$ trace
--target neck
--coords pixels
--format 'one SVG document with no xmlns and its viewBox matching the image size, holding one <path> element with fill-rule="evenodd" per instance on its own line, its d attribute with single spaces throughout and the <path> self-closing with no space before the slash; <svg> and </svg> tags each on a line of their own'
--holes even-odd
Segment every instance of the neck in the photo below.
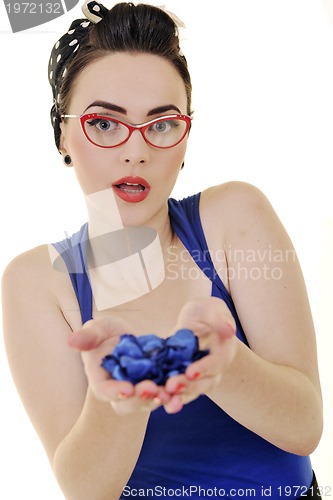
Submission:
<svg viewBox="0 0 333 500">
<path fill-rule="evenodd" d="M 173 243 L 173 236 L 168 213 L 167 206 L 163 207 L 157 215 L 143 226 L 124 227 L 112 189 L 108 189 L 86 196 L 86 200 L 89 219 L 88 230 L 90 246 L 89 273 L 95 301 L 98 310 L 106 309 L 134 299 L 149 292 L 161 284 L 165 276 L 165 259 L 168 249 Z"/>
<path fill-rule="evenodd" d="M 106 189 L 86 196 L 85 198 L 88 211 L 89 228 L 88 226 L 89 239 L 123 229 L 123 225 L 117 205 L 114 194 L 112 189 Z"/>
<path fill-rule="evenodd" d="M 85 196 L 85 199 L 88 212 L 88 231 L 89 239 L 99 236 L 109 234 L 122 229 L 128 228 L 128 226 L 137 226 L 137 224 L 123 224 L 116 200 L 113 190 L 109 188 L 104 190 L 93 193 Z M 160 209 L 152 218 L 143 224 L 139 224 L 138 227 L 149 227 L 155 229 L 159 236 L 160 243 L 163 249 L 167 249 L 174 244 L 174 234 L 172 230 L 168 214 L 168 206 L 164 205 Z"/>
</svg>

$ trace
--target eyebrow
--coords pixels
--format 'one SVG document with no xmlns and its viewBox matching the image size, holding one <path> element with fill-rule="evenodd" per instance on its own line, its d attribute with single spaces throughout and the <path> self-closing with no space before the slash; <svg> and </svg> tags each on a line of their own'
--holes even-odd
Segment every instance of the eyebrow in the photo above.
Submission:
<svg viewBox="0 0 333 500">
<path fill-rule="evenodd" d="M 102 107 L 109 110 L 121 113 L 122 114 L 127 115 L 127 110 L 124 108 L 118 105 L 104 101 L 95 101 L 89 105 L 84 111 L 85 112 L 91 107 Z M 152 109 L 148 111 L 147 116 L 151 116 L 157 114 L 163 113 L 171 110 L 175 110 L 176 111 L 180 114 L 182 114 L 178 107 L 173 104 L 168 104 L 166 105 L 160 106 Z"/>
<path fill-rule="evenodd" d="M 147 116 L 151 116 L 155 114 L 158 114 L 166 112 L 172 110 L 176 110 L 180 115 L 181 113 L 181 112 L 178 107 L 173 104 L 167 104 L 169 105 L 160 106 L 155 108 L 151 110 L 147 113 Z"/>
</svg>

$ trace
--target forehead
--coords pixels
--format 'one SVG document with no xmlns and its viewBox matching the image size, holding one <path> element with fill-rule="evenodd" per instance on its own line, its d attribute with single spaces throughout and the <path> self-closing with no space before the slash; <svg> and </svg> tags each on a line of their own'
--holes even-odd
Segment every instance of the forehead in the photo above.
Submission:
<svg viewBox="0 0 333 500">
<path fill-rule="evenodd" d="M 138 54 L 116 53 L 105 56 L 90 64 L 81 72 L 73 89 L 71 108 L 73 112 L 80 113 L 95 100 L 100 100 L 114 103 L 125 108 L 131 113 L 140 113 L 164 104 L 174 103 L 185 114 L 187 104 L 185 85 L 180 75 L 170 62 L 161 57 L 149 54 Z"/>
</svg>

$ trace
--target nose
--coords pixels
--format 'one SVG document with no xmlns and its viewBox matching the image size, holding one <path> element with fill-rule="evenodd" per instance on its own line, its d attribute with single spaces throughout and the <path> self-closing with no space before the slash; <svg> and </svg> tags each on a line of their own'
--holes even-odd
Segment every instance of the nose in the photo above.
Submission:
<svg viewBox="0 0 333 500">
<path fill-rule="evenodd" d="M 124 145 L 122 146 L 121 159 L 122 164 L 141 165 L 148 163 L 150 158 L 150 149 L 144 138 L 139 130 L 135 130 Z"/>
</svg>

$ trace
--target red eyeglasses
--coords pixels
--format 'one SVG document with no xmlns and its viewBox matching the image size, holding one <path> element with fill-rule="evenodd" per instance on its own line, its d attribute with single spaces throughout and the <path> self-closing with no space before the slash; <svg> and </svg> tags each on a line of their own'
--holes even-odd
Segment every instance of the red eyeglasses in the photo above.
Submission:
<svg viewBox="0 0 333 500">
<path fill-rule="evenodd" d="M 93 114 L 75 115 L 61 115 L 62 118 L 79 118 L 84 133 L 87 139 L 93 144 L 99 147 L 108 148 L 113 148 L 122 145 L 131 137 L 132 133 L 136 130 L 140 131 L 145 141 L 150 145 L 157 148 L 164 149 L 172 148 L 181 142 L 187 134 L 191 125 L 191 117 L 179 114 L 169 115 L 158 118 L 139 125 L 135 125 L 117 119 L 113 117 L 92 113 Z"/>
</svg>

